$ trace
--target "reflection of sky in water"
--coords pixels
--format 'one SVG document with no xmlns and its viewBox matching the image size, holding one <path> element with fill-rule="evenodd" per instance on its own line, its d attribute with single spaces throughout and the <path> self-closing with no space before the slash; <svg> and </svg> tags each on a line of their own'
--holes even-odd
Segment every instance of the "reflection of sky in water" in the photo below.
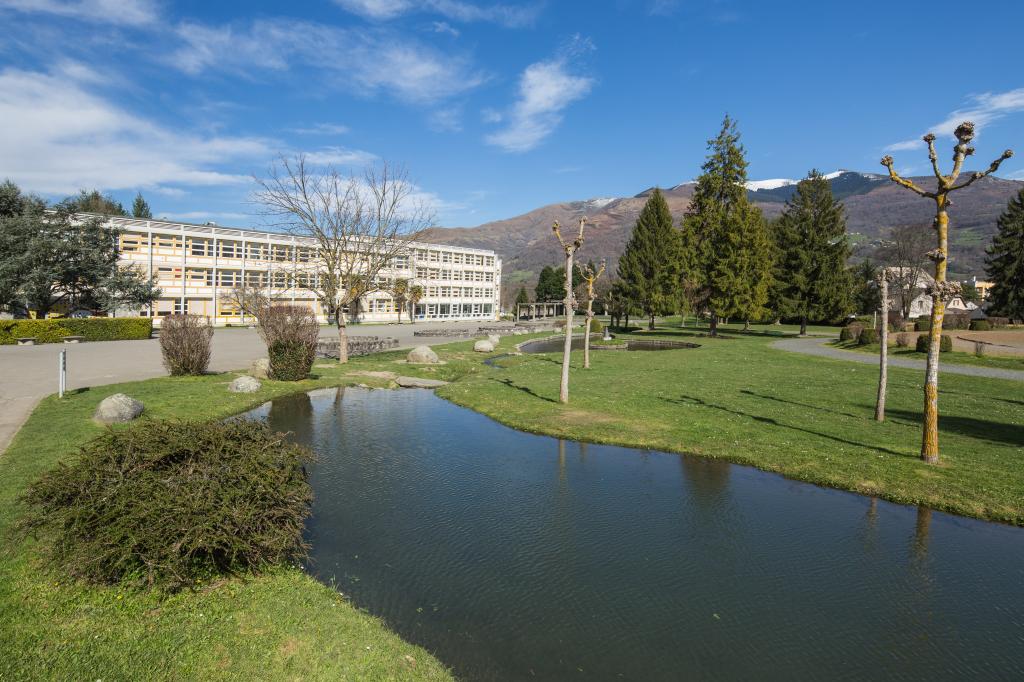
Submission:
<svg viewBox="0 0 1024 682">
<path fill-rule="evenodd" d="M 319 459 L 310 472 L 316 496 L 308 534 L 313 546 L 311 570 L 406 637 L 434 652 L 459 675 L 472 679 L 643 679 L 888 678 L 943 679 L 1021 677 L 1024 667 L 1024 530 L 900 506 L 792 481 L 753 469 L 707 459 L 558 440 L 515 431 L 425 392 L 351 389 L 326 390 L 276 401 L 253 412 L 314 449 Z"/>
</svg>

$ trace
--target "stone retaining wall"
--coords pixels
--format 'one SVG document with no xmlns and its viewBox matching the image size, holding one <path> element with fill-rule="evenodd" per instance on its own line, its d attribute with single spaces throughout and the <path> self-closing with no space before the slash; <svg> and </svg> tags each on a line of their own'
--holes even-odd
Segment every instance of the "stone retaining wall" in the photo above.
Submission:
<svg viewBox="0 0 1024 682">
<path fill-rule="evenodd" d="M 348 353 L 349 357 L 365 355 L 393 349 L 399 347 L 399 341 L 391 337 L 367 336 L 349 336 L 348 341 Z M 328 358 L 337 358 L 339 354 L 338 349 L 340 342 L 336 339 L 320 339 L 317 345 L 317 356 Z"/>
</svg>

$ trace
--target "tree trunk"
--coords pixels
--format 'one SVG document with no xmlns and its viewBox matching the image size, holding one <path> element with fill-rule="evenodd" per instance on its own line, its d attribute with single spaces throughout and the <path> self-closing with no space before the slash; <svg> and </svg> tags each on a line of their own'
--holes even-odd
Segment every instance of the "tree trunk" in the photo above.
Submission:
<svg viewBox="0 0 1024 682">
<path fill-rule="evenodd" d="M 590 369 L 590 337 L 591 322 L 593 318 L 592 305 L 592 301 L 589 301 L 586 315 L 586 319 L 584 341 L 584 369 Z"/>
<path fill-rule="evenodd" d="M 566 272 L 564 305 L 565 309 L 565 336 L 559 398 L 561 403 L 568 403 L 569 397 L 569 373 L 571 353 L 572 329 L 573 316 L 572 295 L 573 251 L 567 247 L 565 272 Z"/>
<path fill-rule="evenodd" d="M 343 311 L 340 306 L 335 316 L 337 325 L 339 344 L 339 363 L 343 364 L 348 362 L 347 322 Z"/>
<path fill-rule="evenodd" d="M 799 334 L 801 336 L 806 336 L 807 330 L 807 319 L 806 315 L 801 317 L 800 331 Z"/>
<path fill-rule="evenodd" d="M 718 317 L 716 313 L 712 312 L 710 316 L 709 334 L 712 338 L 717 336 L 718 323 Z"/>
<path fill-rule="evenodd" d="M 628 329 L 629 325 L 629 315 L 627 312 L 625 315 L 625 320 L 624 329 Z"/>
<path fill-rule="evenodd" d="M 744 322 L 744 326 L 743 331 L 746 331 L 745 332 L 750 330 L 750 321 L 748 317 Z"/>
<path fill-rule="evenodd" d="M 888 314 L 888 288 L 887 279 L 884 273 L 879 279 L 880 289 L 882 324 L 880 338 L 880 363 L 878 392 L 876 401 L 875 420 L 882 423 L 885 418 L 885 408 L 887 385 L 887 360 L 888 326 L 887 322 Z"/>
<path fill-rule="evenodd" d="M 936 227 L 938 242 L 938 253 L 935 260 L 935 287 L 932 296 L 931 324 L 929 334 L 929 346 L 926 367 L 926 377 L 924 389 L 924 409 L 921 457 L 926 463 L 937 464 L 939 460 L 938 417 L 938 371 L 941 336 L 945 307 L 941 286 L 946 282 L 946 260 L 948 252 L 948 216 L 946 208 L 947 198 L 940 194 L 936 199 L 937 208 Z"/>
<path fill-rule="evenodd" d="M 652 331 L 655 329 L 655 315 L 652 313 L 649 318 L 649 324 L 648 329 Z"/>
</svg>

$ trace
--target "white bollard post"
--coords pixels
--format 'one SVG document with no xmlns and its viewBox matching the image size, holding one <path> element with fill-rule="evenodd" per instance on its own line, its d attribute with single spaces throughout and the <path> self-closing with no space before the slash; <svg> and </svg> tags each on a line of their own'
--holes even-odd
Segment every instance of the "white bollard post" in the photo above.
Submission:
<svg viewBox="0 0 1024 682">
<path fill-rule="evenodd" d="M 66 350 L 61 350 L 59 354 L 58 383 L 58 390 L 59 398 L 63 398 L 66 390 Z"/>
</svg>

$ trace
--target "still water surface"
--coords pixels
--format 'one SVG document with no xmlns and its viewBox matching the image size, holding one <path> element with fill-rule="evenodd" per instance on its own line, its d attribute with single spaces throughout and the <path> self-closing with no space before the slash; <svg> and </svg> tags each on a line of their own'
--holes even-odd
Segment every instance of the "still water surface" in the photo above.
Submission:
<svg viewBox="0 0 1024 682">
<path fill-rule="evenodd" d="M 516 431 L 420 390 L 389 391 L 348 388 L 281 398 L 250 413 L 316 450 L 319 460 L 310 471 L 316 499 L 307 535 L 312 545 L 311 572 L 323 582 L 334 582 L 354 603 L 381 617 L 402 636 L 432 651 L 462 679 L 631 680 L 722 679 L 1024 679 L 1024 529 L 969 520 L 791 481 L 751 468 L 681 455 L 563 441 Z"/>
</svg>

